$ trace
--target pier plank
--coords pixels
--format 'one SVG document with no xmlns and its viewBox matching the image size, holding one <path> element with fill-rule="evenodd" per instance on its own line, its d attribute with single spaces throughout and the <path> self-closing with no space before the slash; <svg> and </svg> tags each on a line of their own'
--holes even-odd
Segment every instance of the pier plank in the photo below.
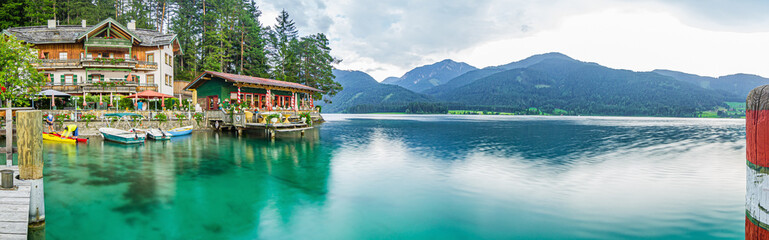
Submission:
<svg viewBox="0 0 769 240">
<path fill-rule="evenodd" d="M 27 238 L 26 233 L 24 234 L 6 234 L 0 233 L 0 239 L 7 240 L 26 240 Z"/>
<path fill-rule="evenodd" d="M 28 223 L 26 222 L 14 222 L 0 221 L 0 234 L 24 234 L 26 238 L 26 236 L 28 227 Z"/>
<path fill-rule="evenodd" d="M 19 188 L 15 190 L 0 190 L 0 239 L 26 239 L 28 230 L 31 186 L 22 181 L 15 179 L 14 184 Z M 9 169 L 15 170 L 14 175 L 19 175 L 18 168 L 15 166 Z"/>
</svg>

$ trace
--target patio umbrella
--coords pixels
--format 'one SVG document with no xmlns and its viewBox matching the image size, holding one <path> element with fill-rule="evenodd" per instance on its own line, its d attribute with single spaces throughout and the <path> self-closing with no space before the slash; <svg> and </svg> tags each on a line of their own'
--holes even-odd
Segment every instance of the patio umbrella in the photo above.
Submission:
<svg viewBox="0 0 769 240">
<path fill-rule="evenodd" d="M 154 91 L 150 90 L 147 90 L 128 96 L 128 98 L 132 98 L 153 99 L 159 99 L 163 100 L 166 98 L 173 98 L 173 96 L 172 96 Z M 161 107 L 165 106 L 164 102 L 161 102 Z"/>
<path fill-rule="evenodd" d="M 54 97 L 69 97 L 72 95 L 65 93 L 55 90 L 48 89 L 50 90 L 46 90 L 38 92 L 37 96 L 51 96 L 51 108 L 53 108 L 55 106 Z"/>
</svg>

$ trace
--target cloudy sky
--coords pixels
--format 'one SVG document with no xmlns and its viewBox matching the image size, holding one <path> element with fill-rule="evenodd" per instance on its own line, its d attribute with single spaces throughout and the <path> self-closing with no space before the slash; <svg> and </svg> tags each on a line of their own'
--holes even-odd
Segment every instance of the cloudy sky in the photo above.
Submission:
<svg viewBox="0 0 769 240">
<path fill-rule="evenodd" d="M 749 73 L 769 77 L 769 0 L 505 0 L 269 0 L 258 0 L 263 15 L 262 22 L 266 25 L 273 25 L 280 9 L 288 10 L 302 35 L 320 32 L 326 33 L 332 41 L 332 54 L 344 60 L 337 68 L 367 72 L 380 81 L 389 76 L 400 76 L 412 68 L 446 59 L 465 62 L 480 68 L 516 61 L 534 54 L 553 52 L 560 52 L 583 61 L 595 62 L 609 67 L 645 71 L 656 69 L 669 69 L 709 76 L 718 76 L 736 73 Z"/>
</svg>

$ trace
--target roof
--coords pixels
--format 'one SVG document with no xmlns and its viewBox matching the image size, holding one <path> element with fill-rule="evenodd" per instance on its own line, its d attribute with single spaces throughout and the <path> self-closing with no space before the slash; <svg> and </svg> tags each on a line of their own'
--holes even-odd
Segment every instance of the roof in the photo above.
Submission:
<svg viewBox="0 0 769 240">
<path fill-rule="evenodd" d="M 173 96 L 172 96 L 154 91 L 150 90 L 146 90 L 126 97 L 129 98 L 138 98 L 147 99 L 166 98 L 173 98 Z"/>
<path fill-rule="evenodd" d="M 3 30 L 3 33 L 15 36 L 18 39 L 28 43 L 35 44 L 75 43 L 86 34 L 106 24 L 110 24 L 125 31 L 130 35 L 138 39 L 140 43 L 137 45 L 144 46 L 154 46 L 171 45 L 176 38 L 176 34 L 166 34 L 154 30 L 142 29 L 129 30 L 111 18 L 108 18 L 99 23 L 84 28 L 80 25 L 57 25 L 56 28 L 48 28 L 46 25 L 40 26 L 16 27 Z"/>
<path fill-rule="evenodd" d="M 186 90 L 195 89 L 203 83 L 208 80 L 203 77 L 205 76 L 209 76 L 209 79 L 216 77 L 223 79 L 227 81 L 245 83 L 268 86 L 290 88 L 315 92 L 322 92 L 321 90 L 301 84 L 292 82 L 288 82 L 264 78 L 233 74 L 210 71 L 206 71 L 203 73 L 193 81 L 188 84 L 184 89 Z"/>
</svg>

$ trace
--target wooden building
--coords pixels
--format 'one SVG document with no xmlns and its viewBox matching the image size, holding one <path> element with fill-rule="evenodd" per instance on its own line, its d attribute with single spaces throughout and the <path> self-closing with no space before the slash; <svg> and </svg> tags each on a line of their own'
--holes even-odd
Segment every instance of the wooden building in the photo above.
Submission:
<svg viewBox="0 0 769 240">
<path fill-rule="evenodd" d="M 41 61 L 36 66 L 50 81 L 43 89 L 53 89 L 75 95 L 109 93 L 127 95 L 146 90 L 151 90 L 170 95 L 174 94 L 173 87 L 174 82 L 173 57 L 183 53 L 175 34 L 167 34 L 152 30 L 135 28 L 135 23 L 129 22 L 126 27 L 113 19 L 109 18 L 89 27 L 84 19 L 81 25 L 58 25 L 50 19 L 47 26 L 16 27 L 3 30 L 3 34 L 11 35 L 27 43 L 33 44 Z"/>
<path fill-rule="evenodd" d="M 246 104 L 249 109 L 253 109 L 259 111 L 293 111 L 297 112 L 312 111 L 314 108 L 312 95 L 322 91 L 318 89 L 297 83 L 240 75 L 209 71 L 206 71 L 187 85 L 184 89 L 192 91 L 193 97 L 200 106 L 205 110 L 216 110 L 220 108 L 221 104 L 227 102 L 236 103 L 239 101 Z"/>
</svg>

